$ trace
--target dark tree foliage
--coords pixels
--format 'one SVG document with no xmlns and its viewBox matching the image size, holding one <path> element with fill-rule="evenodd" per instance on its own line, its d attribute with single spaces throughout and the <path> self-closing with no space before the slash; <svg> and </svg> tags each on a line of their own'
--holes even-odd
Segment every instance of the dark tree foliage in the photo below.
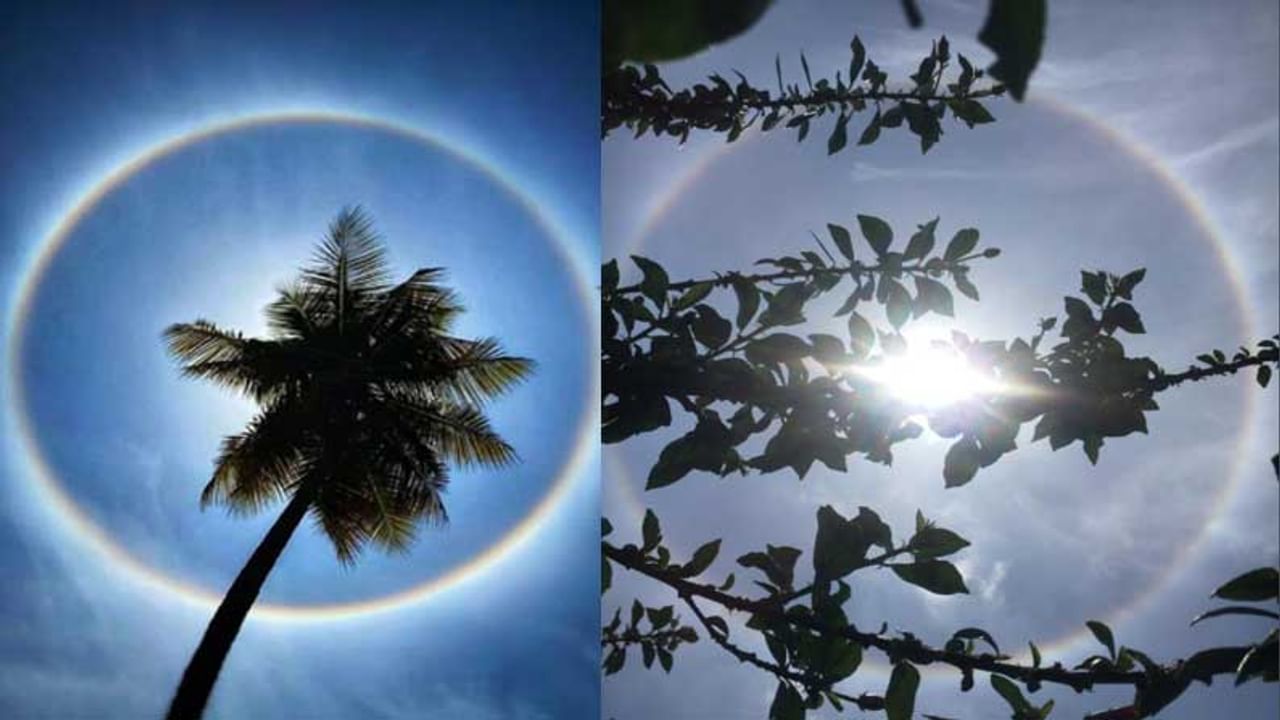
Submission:
<svg viewBox="0 0 1280 720">
<path fill-rule="evenodd" d="M 888 75 L 871 59 L 857 36 L 852 39 L 850 65 L 830 78 L 814 78 L 804 54 L 800 56 L 804 84 L 784 80 L 781 58 L 775 58 L 776 92 L 755 86 L 735 70 L 736 84 L 716 73 L 690 89 L 673 90 L 663 79 L 657 67 L 647 63 L 642 70 L 630 64 L 606 69 L 602 81 L 602 131 L 605 135 L 625 125 L 637 138 L 648 132 L 677 138 L 683 144 L 694 130 L 724 133 L 730 143 L 756 124 L 765 132 L 781 127 L 796 130 L 798 140 L 805 141 L 815 120 L 828 116 L 834 117 L 826 141 L 829 155 L 849 146 L 853 115 L 870 110 L 874 114 L 858 133 L 856 145 L 867 145 L 876 141 L 884 130 L 904 127 L 919 138 L 921 152 L 927 152 L 943 135 L 942 121 L 948 113 L 971 128 L 994 120 L 980 100 L 1001 95 L 1005 90 L 1004 85 L 984 83 L 984 70 L 975 67 L 962 54 L 953 58 L 945 35 L 937 41 L 912 76 L 910 88 L 890 89 Z M 958 73 L 949 73 L 953 60 L 961 66 Z"/>
<path fill-rule="evenodd" d="M 270 336 L 253 339 L 203 320 L 172 325 L 164 332 L 170 354 L 180 362 L 184 376 L 208 380 L 254 400 L 260 411 L 242 432 L 226 437 L 200 501 L 202 507 L 217 503 L 238 514 L 256 513 L 285 500 L 284 510 L 228 589 L 183 675 L 166 716 L 172 720 L 200 717 L 232 644 L 268 576 L 303 517 L 309 514 L 343 563 L 352 563 L 366 545 L 407 552 L 421 523 L 446 521 L 443 497 L 451 465 L 505 466 L 517 459 L 514 451 L 491 427 L 483 409 L 488 401 L 518 384 L 532 369 L 532 361 L 507 355 L 494 338 L 466 339 L 452 334 L 464 308 L 455 293 L 442 284 L 443 268 L 423 268 L 394 283 L 385 247 L 368 216 L 357 208 L 342 211 L 316 249 L 312 263 L 265 308 Z"/>
<path fill-rule="evenodd" d="M 1025 338 L 977 339 L 955 331 L 946 346 L 1000 388 L 942 408 L 917 407 L 888 393 L 867 373 L 907 350 L 902 327 L 929 313 L 953 316 L 956 292 L 976 302 L 980 294 L 971 276 L 979 263 L 999 257 L 972 227 L 943 232 L 936 217 L 902 234 L 877 217 L 858 214 L 855 229 L 833 223 L 810 251 L 757 261 L 756 268 L 675 281 L 656 260 L 633 255 L 628 266 L 611 260 L 602 267 L 603 441 L 612 444 L 669 427 L 680 412 L 688 416 L 693 429 L 667 443 L 648 470 L 648 491 L 682 481 L 694 470 L 713 474 L 789 472 L 802 479 L 815 462 L 840 472 L 855 472 L 850 456 L 891 465 L 894 445 L 919 437 L 924 427 L 952 441 L 940 471 L 947 487 L 959 487 L 1017 447 L 1018 431 L 1031 424 L 1033 442 L 1046 441 L 1055 450 L 1077 443 L 1096 465 L 1107 438 L 1147 432 L 1146 415 L 1159 409 L 1156 396 L 1185 384 L 1249 371 L 1265 389 L 1280 361 L 1279 334 L 1230 354 L 1214 349 L 1179 370 L 1127 351 L 1125 339 L 1146 332 L 1135 296 L 1146 272 L 1081 271 L 1079 294 L 1064 297 L 1062 315 L 1036 320 Z M 789 720 L 823 706 L 884 712 L 890 720 L 913 717 L 920 665 L 938 663 L 954 667 L 965 692 L 984 674 L 1015 720 L 1049 717 L 1054 702 L 1034 703 L 1024 695 L 1049 683 L 1084 692 L 1097 685 L 1126 685 L 1135 691 L 1131 704 L 1094 715 L 1096 720 L 1149 717 L 1178 698 L 1194 682 L 1229 674 L 1235 683 L 1277 679 L 1277 569 L 1265 566 L 1228 581 L 1213 596 L 1232 604 L 1209 609 L 1191 624 L 1231 614 L 1267 619 L 1266 632 L 1249 646 L 1208 648 L 1183 659 L 1163 662 L 1120 642 L 1103 622 L 1086 621 L 1102 650 L 1072 668 L 1044 659 L 1032 643 L 1030 664 L 1015 663 L 989 630 L 965 626 L 937 646 L 907 632 L 854 627 L 845 613 L 857 572 L 880 567 L 928 593 L 968 593 L 961 572 L 947 559 L 970 545 L 956 530 L 939 527 L 919 511 L 913 527 L 895 531 L 867 506 L 850 518 L 824 506 L 817 509 L 814 541 L 808 549 L 767 544 L 736 559 L 736 573 L 716 568 L 721 540 L 709 539 L 688 558 L 676 558 L 664 543 L 660 518 L 647 510 L 637 541 L 618 541 L 607 518 L 602 525 L 602 594 L 621 568 L 668 587 L 681 605 L 620 607 L 603 629 L 604 673 L 620 671 L 638 646 L 642 663 L 672 671 L 679 648 L 705 637 L 735 658 L 777 678 L 778 686 L 768 716 Z M 926 150 L 936 138 L 908 113 L 937 118 L 959 101 L 977 103 L 971 83 L 980 76 L 968 63 L 947 97 L 933 98 L 949 56 L 944 40 L 937 42 L 904 98 L 893 97 L 855 39 L 853 76 L 865 83 L 824 82 L 781 88 L 778 95 L 712 77 L 712 85 L 672 93 L 653 68 L 622 67 L 601 107 L 606 131 L 621 126 L 684 138 L 695 128 L 735 137 L 759 118 L 767 131 L 784 121 L 804 136 L 812 117 L 839 113 L 828 146 L 839 151 L 850 113 L 893 99 Z M 882 695 L 841 691 L 868 651 L 882 654 L 894 668 Z M 804 332 L 811 317 L 844 317 L 847 335 Z M 744 613 L 748 638 L 732 634 L 724 613 Z M 887 111 L 880 107 L 866 133 L 885 126 Z M 739 573 L 754 582 L 751 590 L 735 590 Z"/>
<path fill-rule="evenodd" d="M 602 4 L 602 64 L 606 74 L 624 62 L 643 63 L 674 60 L 689 56 L 741 34 L 755 25 L 773 4 L 773 0 L 605 0 Z M 977 39 L 995 54 L 996 60 L 988 70 L 995 79 L 1009 86 L 1012 95 L 1021 101 L 1029 78 L 1039 61 L 1047 18 L 1047 0 L 989 0 L 986 18 Z M 916 0 L 900 0 L 906 20 L 911 27 L 920 28 L 925 20 Z M 851 85 L 858 77 L 854 70 L 849 77 Z"/>
</svg>

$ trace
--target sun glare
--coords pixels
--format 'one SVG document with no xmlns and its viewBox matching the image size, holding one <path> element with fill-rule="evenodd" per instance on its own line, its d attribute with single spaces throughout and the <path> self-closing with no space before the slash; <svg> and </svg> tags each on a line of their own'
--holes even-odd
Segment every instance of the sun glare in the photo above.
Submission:
<svg viewBox="0 0 1280 720">
<path fill-rule="evenodd" d="M 861 374 L 885 388 L 891 395 L 908 404 L 926 408 L 939 408 L 957 404 L 975 396 L 998 391 L 1001 385 L 994 379 L 982 373 L 967 363 L 963 357 L 953 349 L 924 345 L 911 348 L 902 355 L 886 358 L 882 365 L 860 369 Z"/>
</svg>

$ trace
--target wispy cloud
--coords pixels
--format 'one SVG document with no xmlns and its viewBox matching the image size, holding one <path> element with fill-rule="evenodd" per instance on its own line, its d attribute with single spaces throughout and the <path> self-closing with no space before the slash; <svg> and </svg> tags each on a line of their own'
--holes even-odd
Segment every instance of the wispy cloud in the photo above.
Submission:
<svg viewBox="0 0 1280 720">
<path fill-rule="evenodd" d="M 959 180 L 1003 182 L 1014 180 L 1032 180 L 1061 182 L 1065 181 L 1080 182 L 1088 181 L 1091 169 L 1076 163 L 1057 165 L 1034 165 L 1018 167 L 996 167 L 990 168 L 911 165 L 888 166 L 859 161 L 855 161 L 850 174 L 854 183 L 878 183 L 888 181 L 946 181 Z"/>
<path fill-rule="evenodd" d="M 1276 144 L 1280 137 L 1280 118 L 1273 116 L 1261 122 L 1236 128 L 1224 134 L 1215 141 L 1196 149 L 1170 159 L 1172 163 L 1183 168 L 1202 164 L 1229 157 L 1236 153 L 1259 144 Z"/>
</svg>

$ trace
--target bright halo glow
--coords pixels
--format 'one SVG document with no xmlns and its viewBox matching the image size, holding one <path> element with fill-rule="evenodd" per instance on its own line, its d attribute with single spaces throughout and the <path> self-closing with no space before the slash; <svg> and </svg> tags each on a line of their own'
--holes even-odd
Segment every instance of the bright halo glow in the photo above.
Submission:
<svg viewBox="0 0 1280 720">
<path fill-rule="evenodd" d="M 910 348 L 901 355 L 886 356 L 878 366 L 859 368 L 859 373 L 885 389 L 890 395 L 911 406 L 934 409 L 953 405 L 977 396 L 1001 391 L 1002 386 L 996 379 L 983 373 L 968 363 L 962 355 L 953 348 L 930 344 Z"/>
</svg>

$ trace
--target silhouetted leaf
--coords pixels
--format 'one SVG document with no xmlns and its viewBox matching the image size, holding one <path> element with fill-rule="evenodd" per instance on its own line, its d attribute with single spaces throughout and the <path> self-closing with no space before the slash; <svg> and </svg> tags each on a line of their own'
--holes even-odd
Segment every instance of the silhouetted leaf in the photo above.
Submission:
<svg viewBox="0 0 1280 720">
<path fill-rule="evenodd" d="M 1280 589 L 1280 578 L 1275 567 L 1261 567 L 1238 576 L 1215 590 L 1212 595 L 1226 600 L 1251 602 L 1268 600 L 1276 597 Z"/>
<path fill-rule="evenodd" d="M 1117 327 L 1133 334 L 1144 334 L 1145 330 L 1138 313 L 1132 305 L 1126 302 L 1120 302 L 1103 312 L 1102 323 L 1105 329 Z"/>
<path fill-rule="evenodd" d="M 999 648 L 993 637 L 986 631 L 980 628 L 974 627 L 967 627 L 953 633 L 953 637 L 965 640 L 981 639 L 989 645 L 995 653 L 999 654 Z"/>
<path fill-rule="evenodd" d="M 720 547 L 721 540 L 717 539 L 700 546 L 694 553 L 690 561 L 683 566 L 681 574 L 685 577 L 694 577 L 705 571 L 717 557 Z"/>
<path fill-rule="evenodd" d="M 622 647 L 614 647 L 607 656 L 604 662 L 605 675 L 612 675 L 624 668 L 626 658 L 625 649 Z"/>
<path fill-rule="evenodd" d="M 1106 281 L 1106 275 L 1102 272 L 1093 272 L 1081 271 L 1082 282 L 1081 285 L 1082 290 L 1094 304 L 1099 305 L 1103 303 L 1107 296 Z"/>
<path fill-rule="evenodd" d="M 774 698 L 769 711 L 769 720 L 803 720 L 806 713 L 803 699 L 796 690 L 786 683 L 779 682 Z"/>
<path fill-rule="evenodd" d="M 1105 624 L 1099 621 L 1090 620 L 1085 623 L 1088 628 L 1099 642 L 1106 646 L 1112 658 L 1116 657 L 1114 638 L 1110 628 Z"/>
<path fill-rule="evenodd" d="M 953 273 L 953 280 L 958 290 L 964 295 L 972 300 L 979 301 L 979 293 L 977 289 L 968 278 L 967 273 L 959 272 Z"/>
<path fill-rule="evenodd" d="M 909 544 L 912 553 L 919 559 L 926 559 L 942 557 L 952 554 L 968 546 L 969 542 L 952 531 L 932 526 L 928 526 L 916 533 L 912 538 Z"/>
<path fill-rule="evenodd" d="M 661 533 L 660 522 L 655 513 L 650 509 L 646 509 L 642 523 L 642 551 L 647 552 L 656 547 L 661 541 Z"/>
<path fill-rule="evenodd" d="M 881 123 L 881 116 L 878 110 L 860 135 L 858 145 L 868 145 L 873 143 L 877 140 L 880 133 Z"/>
<path fill-rule="evenodd" d="M 844 257 L 852 262 L 855 259 L 851 235 L 847 229 L 839 225 L 829 223 L 827 227 L 834 243 Z"/>
<path fill-rule="evenodd" d="M 826 653 L 828 662 L 824 664 L 825 675 L 833 681 L 843 680 L 855 673 L 862 661 L 862 647 L 856 643 L 841 640 L 830 643 L 830 650 Z"/>
<path fill-rule="evenodd" d="M 929 222 L 919 226 L 917 232 L 912 235 L 903 254 L 904 260 L 916 260 L 926 258 L 932 251 L 935 244 L 935 230 L 940 218 L 935 218 Z"/>
<path fill-rule="evenodd" d="M 961 486 L 970 482 L 980 467 L 981 459 L 980 452 L 976 443 L 972 438 L 965 436 L 950 447 L 946 455 L 944 463 L 944 478 L 945 486 L 949 488 Z"/>
<path fill-rule="evenodd" d="M 792 585 L 794 574 L 794 566 L 801 554 L 800 550 L 791 547 L 767 545 L 765 553 L 757 552 L 747 553 L 737 559 L 737 563 L 745 567 L 753 567 L 764 571 L 769 580 L 779 587 L 788 587 Z"/>
<path fill-rule="evenodd" d="M 735 277 L 731 283 L 738 301 L 738 308 L 736 316 L 736 325 L 739 330 L 743 329 L 755 315 L 758 309 L 760 300 L 760 292 L 752 282 L 741 277 Z"/>
<path fill-rule="evenodd" d="M 894 666 L 885 695 L 885 712 L 888 720 L 909 720 L 913 716 L 915 699 L 920 679 L 918 670 L 910 663 L 905 661 L 900 661 Z"/>
<path fill-rule="evenodd" d="M 910 131 L 920 137 L 921 150 L 925 154 L 939 139 L 942 132 L 938 117 L 932 109 L 925 103 L 904 103 L 904 110 Z"/>
<path fill-rule="evenodd" d="M 981 103 L 976 100 L 968 98 L 951 100 L 948 104 L 955 116 L 965 122 L 967 126 L 971 128 L 977 125 L 994 122 L 995 118 L 991 115 Z"/>
<path fill-rule="evenodd" d="M 912 309 L 912 299 L 907 290 L 895 280 L 886 278 L 880 281 L 885 293 L 886 316 L 892 326 L 896 329 L 901 327 L 909 319 Z"/>
<path fill-rule="evenodd" d="M 720 316 L 716 310 L 706 305 L 701 305 L 696 308 L 696 315 L 691 325 L 691 329 L 696 340 L 707 348 L 715 349 L 721 347 L 729 340 L 733 329 L 729 321 Z"/>
<path fill-rule="evenodd" d="M 809 131 L 810 123 L 809 116 L 801 116 L 788 123 L 788 127 L 794 126 L 798 127 L 797 142 L 803 142 Z"/>
<path fill-rule="evenodd" d="M 1273 630 L 1264 641 L 1251 647 L 1247 653 L 1242 657 L 1237 667 L 1234 685 L 1238 686 L 1255 677 L 1261 676 L 1266 680 L 1274 682 L 1277 678 L 1277 665 L 1280 665 L 1280 646 L 1278 642 L 1279 630 Z"/>
<path fill-rule="evenodd" d="M 607 66 L 613 66 L 625 60 L 637 62 L 656 62 L 673 60 L 695 54 L 714 44 L 733 38 L 754 25 L 769 7 L 773 0 L 751 0 L 727 3 L 710 0 L 691 0 L 679 2 L 638 3 L 621 0 L 608 0 L 602 4 L 601 33 L 603 58 Z"/>
<path fill-rule="evenodd" d="M 1028 80 L 1040 57 L 1047 12 L 1045 0 L 990 0 L 988 15 L 978 36 L 979 41 L 995 53 L 997 60 L 988 68 L 991 75 L 1007 85 L 1012 96 L 1019 101 L 1023 100 Z"/>
<path fill-rule="evenodd" d="M 1092 466 L 1096 465 L 1098 461 L 1100 448 L 1102 447 L 1104 441 L 1099 435 L 1093 434 L 1088 434 L 1082 440 L 1083 449 Z"/>
<path fill-rule="evenodd" d="M 1068 317 L 1061 330 L 1062 335 L 1069 338 L 1076 339 L 1091 335 L 1096 331 L 1096 324 L 1092 311 L 1087 304 L 1078 298 L 1067 296 L 1064 300 L 1064 307 Z"/>
<path fill-rule="evenodd" d="M 817 513 L 817 533 L 815 537 L 813 553 L 813 566 L 818 582 L 829 582 L 843 577 L 864 564 L 868 550 L 873 544 L 886 547 L 892 543 L 889 529 L 870 508 L 860 507 L 858 516 L 847 520 L 829 505 L 820 508 Z"/>
<path fill-rule="evenodd" d="M 940 560 L 926 560 L 908 564 L 890 565 L 898 578 L 936 594 L 944 595 L 969 593 L 959 572 L 951 563 Z"/>
<path fill-rule="evenodd" d="M 747 360 L 756 364 L 778 364 L 807 357 L 810 353 L 810 346 L 801 338 L 785 333 L 774 333 L 753 341 L 746 346 L 744 353 Z"/>
<path fill-rule="evenodd" d="M 662 647 L 657 647 L 658 660 L 665 673 L 670 673 L 673 665 L 673 657 L 672 652 Z"/>
<path fill-rule="evenodd" d="M 905 118 L 905 111 L 903 103 L 899 103 L 892 106 L 884 112 L 880 120 L 881 127 L 896 128 L 900 126 Z"/>
<path fill-rule="evenodd" d="M 1245 615 L 1261 617 L 1280 620 L 1280 615 L 1273 611 L 1246 606 L 1226 606 L 1205 612 L 1199 615 L 1192 620 L 1190 625 L 1193 626 L 1204 620 L 1227 615 Z"/>
<path fill-rule="evenodd" d="M 954 317 L 954 302 L 950 292 L 945 286 L 938 282 L 921 275 L 916 275 L 915 280 L 917 292 L 917 307 L 929 310 L 948 317 Z M 918 316 L 923 314 L 922 310 L 917 312 Z"/>
<path fill-rule="evenodd" d="M 676 301 L 672 303 L 672 310 L 677 312 L 691 307 L 707 297 L 713 288 L 713 283 L 709 281 L 704 281 L 696 284 L 686 290 Z"/>
<path fill-rule="evenodd" d="M 956 261 L 972 252 L 978 243 L 979 237 L 978 230 L 971 228 L 965 228 L 960 230 L 955 234 L 944 252 L 944 260 L 951 262 Z"/>
<path fill-rule="evenodd" d="M 842 113 L 837 120 L 834 126 L 832 133 L 829 137 L 827 147 L 828 154 L 831 155 L 836 153 L 843 149 L 847 143 L 847 127 L 850 117 L 848 114 Z"/>
<path fill-rule="evenodd" d="M 632 259 L 641 270 L 643 275 L 640 287 L 642 293 L 660 307 L 664 306 L 667 289 L 669 285 L 669 278 L 664 268 L 656 262 L 638 255 L 631 255 Z"/>
<path fill-rule="evenodd" d="M 758 320 L 761 325 L 768 326 L 780 325 L 781 326 L 798 324 L 804 321 L 803 307 L 808 297 L 808 291 L 803 283 L 794 283 L 785 286 L 776 292 L 768 301 L 767 307 Z"/>
<path fill-rule="evenodd" d="M 866 57 L 865 49 L 859 37 L 855 35 L 851 42 L 851 49 L 852 55 L 849 67 L 849 74 L 850 84 L 856 83 L 865 61 Z"/>
<path fill-rule="evenodd" d="M 1024 718 L 1032 708 L 1031 704 L 1026 700 L 1018 686 L 1008 679 L 1000 675 L 992 674 L 990 678 L 991 686 L 1006 702 L 1014 712 L 1014 717 Z"/>
<path fill-rule="evenodd" d="M 1118 296 L 1127 300 L 1132 300 L 1132 290 L 1144 279 L 1146 271 L 1144 267 L 1124 275 L 1116 285 L 1115 291 Z"/>
<path fill-rule="evenodd" d="M 813 349 L 813 358 L 824 365 L 831 366 L 838 365 L 847 359 L 844 344 L 839 338 L 825 333 L 817 333 L 806 336 Z"/>
<path fill-rule="evenodd" d="M 694 469 L 693 457 L 696 450 L 696 440 L 692 432 L 672 441 L 665 446 L 648 474 L 645 489 L 650 490 L 658 489 L 672 484 L 681 479 Z"/>
<path fill-rule="evenodd" d="M 674 619 L 674 607 L 669 605 L 658 608 L 647 608 L 646 613 L 650 623 L 654 629 L 660 629 L 672 623 Z"/>
<path fill-rule="evenodd" d="M 620 275 L 617 260 L 611 260 L 602 266 L 602 293 L 608 294 L 614 291 L 618 287 Z"/>
<path fill-rule="evenodd" d="M 875 330 L 869 322 L 861 315 L 855 311 L 850 314 L 848 321 L 850 336 L 850 347 L 852 352 L 859 357 L 866 357 L 874 347 L 876 338 Z"/>
<path fill-rule="evenodd" d="M 889 225 L 880 218 L 868 215 L 859 214 L 857 217 L 862 234 L 875 253 L 879 257 L 885 255 L 892 243 L 893 234 Z"/>
</svg>

